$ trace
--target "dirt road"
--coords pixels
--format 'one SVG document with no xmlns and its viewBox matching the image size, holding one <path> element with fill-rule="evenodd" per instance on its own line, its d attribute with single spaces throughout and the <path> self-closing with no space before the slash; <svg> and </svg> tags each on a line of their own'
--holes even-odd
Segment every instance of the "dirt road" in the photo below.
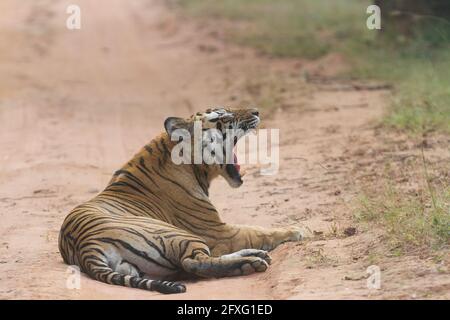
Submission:
<svg viewBox="0 0 450 320">
<path fill-rule="evenodd" d="M 2 0 L 0 7 L 0 298 L 69 299 L 152 299 L 169 298 L 156 293 L 110 286 L 82 277 L 80 290 L 66 289 L 67 269 L 58 253 L 57 238 L 61 223 L 71 208 L 92 197 L 104 187 L 113 172 L 125 162 L 144 144 L 163 129 L 163 120 L 168 116 L 185 116 L 212 105 L 235 104 L 239 101 L 253 102 L 252 77 L 262 74 L 282 75 L 287 87 L 277 88 L 283 97 L 283 104 L 262 112 L 265 127 L 280 128 L 280 172 L 274 176 L 260 176 L 257 166 L 250 167 L 243 186 L 237 190 L 229 188 L 224 181 L 216 181 L 211 192 L 213 201 L 223 213 L 223 219 L 228 222 L 261 225 L 303 225 L 318 235 L 329 234 L 330 230 L 352 226 L 348 202 L 354 195 L 352 170 L 358 148 L 372 139 L 372 120 L 380 116 L 383 108 L 381 91 L 335 90 L 299 81 L 303 65 L 297 62 L 269 60 L 244 49 L 231 47 L 208 35 L 208 31 L 178 18 L 156 1 L 78 0 L 82 13 L 82 30 L 67 30 L 66 25 L 66 8 L 72 1 L 28 1 Z M 387 267 L 387 279 L 393 279 L 379 290 L 367 289 L 365 276 L 367 261 L 360 259 L 367 251 L 367 233 L 348 237 L 325 237 L 304 243 L 283 245 L 272 253 L 274 263 L 266 273 L 240 278 L 188 282 L 188 292 L 171 298 L 195 299 L 200 298 L 340 298 L 407 297 L 419 287 L 421 291 L 445 287 L 442 278 L 425 276 L 413 283 L 411 278 L 397 277 L 404 266 Z"/>
</svg>

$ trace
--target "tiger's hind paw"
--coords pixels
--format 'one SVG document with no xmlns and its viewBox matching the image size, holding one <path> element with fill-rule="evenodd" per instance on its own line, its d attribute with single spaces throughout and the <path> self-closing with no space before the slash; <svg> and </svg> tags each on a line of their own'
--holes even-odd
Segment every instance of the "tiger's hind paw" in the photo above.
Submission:
<svg viewBox="0 0 450 320">
<path fill-rule="evenodd" d="M 245 263 L 241 265 L 240 270 L 242 275 L 247 275 L 251 274 L 255 272 L 262 272 L 266 271 L 268 267 L 268 263 L 263 259 L 258 257 L 247 257 L 248 261 Z"/>
<path fill-rule="evenodd" d="M 182 293 L 186 292 L 186 287 L 185 285 L 180 283 L 167 281 L 153 280 L 151 284 L 151 289 L 152 291 L 156 291 L 165 294 L 171 294 Z"/>
<path fill-rule="evenodd" d="M 241 250 L 236 252 L 231 255 L 236 255 L 242 257 L 251 257 L 251 256 L 260 258 L 267 262 L 267 264 L 269 264 L 270 265 L 272 260 L 268 252 L 264 250 L 254 249 L 243 249 Z"/>
</svg>

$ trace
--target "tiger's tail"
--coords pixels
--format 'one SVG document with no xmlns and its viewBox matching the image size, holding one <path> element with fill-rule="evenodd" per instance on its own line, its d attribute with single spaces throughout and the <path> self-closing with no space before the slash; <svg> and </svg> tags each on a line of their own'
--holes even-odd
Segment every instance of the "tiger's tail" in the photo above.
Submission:
<svg viewBox="0 0 450 320">
<path fill-rule="evenodd" d="M 180 283 L 160 280 L 152 280 L 132 275 L 127 275 L 117 272 L 110 268 L 108 264 L 97 257 L 95 257 L 95 262 L 91 261 L 84 263 L 85 269 L 90 276 L 96 280 L 110 284 L 142 289 L 152 291 L 156 291 L 165 294 L 169 294 L 182 293 L 186 292 L 186 286 Z"/>
</svg>

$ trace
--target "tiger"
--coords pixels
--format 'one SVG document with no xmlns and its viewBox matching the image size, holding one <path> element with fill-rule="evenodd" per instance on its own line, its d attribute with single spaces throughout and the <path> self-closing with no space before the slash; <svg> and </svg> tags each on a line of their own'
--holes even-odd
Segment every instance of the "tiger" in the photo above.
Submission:
<svg viewBox="0 0 450 320">
<path fill-rule="evenodd" d="M 222 176 L 233 189 L 241 186 L 243 182 L 236 153 L 230 163 L 190 163 L 174 164 L 171 152 L 181 139 L 173 139 L 172 135 L 179 130 L 192 133 L 196 121 L 201 124 L 202 132 L 211 128 L 225 139 L 228 130 L 239 130 L 240 134 L 233 139 L 233 147 L 240 138 L 260 125 L 258 108 L 243 108 L 215 107 L 196 113 L 189 118 L 169 117 L 164 122 L 164 131 L 141 149 L 136 155 L 114 174 L 104 190 L 90 200 L 74 208 L 66 217 L 60 229 L 58 244 L 64 263 L 76 266 L 91 278 L 109 284 L 154 291 L 165 294 L 182 293 L 187 291 L 182 279 L 197 278 L 215 278 L 247 275 L 257 272 L 265 272 L 272 260 L 268 252 L 284 242 L 302 240 L 305 234 L 300 227 L 268 228 L 225 223 L 220 217 L 218 211 L 209 199 L 209 189 L 212 179 Z M 200 137 L 202 151 L 210 146 L 211 138 L 205 135 Z"/>
</svg>

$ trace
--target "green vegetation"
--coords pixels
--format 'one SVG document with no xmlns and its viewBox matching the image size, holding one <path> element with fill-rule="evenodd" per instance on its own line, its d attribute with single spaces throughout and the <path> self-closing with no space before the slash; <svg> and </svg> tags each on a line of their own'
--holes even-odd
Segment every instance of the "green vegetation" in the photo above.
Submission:
<svg viewBox="0 0 450 320">
<path fill-rule="evenodd" d="M 266 54 L 281 57 L 297 57 L 313 59 L 319 58 L 330 52 L 340 52 L 346 56 L 353 68 L 349 75 L 392 82 L 395 86 L 395 90 L 391 109 L 384 120 L 386 125 L 406 130 L 414 135 L 436 130 L 450 133 L 450 52 L 450 23 L 444 19 L 424 16 L 414 22 L 416 29 L 421 31 L 410 38 L 396 34 L 385 34 L 381 37 L 379 32 L 366 29 L 366 7 L 373 2 L 366 0 L 327 1 L 321 0 L 248 0 L 244 1 L 236 0 L 211 1 L 205 0 L 179 0 L 175 2 L 189 15 L 209 19 L 223 19 L 234 22 L 227 25 L 225 36 L 229 41 L 253 47 Z"/>
<path fill-rule="evenodd" d="M 358 52 L 366 52 L 367 56 L 356 54 L 357 50 L 352 52 L 349 48 L 348 56 L 352 57 L 355 62 L 354 75 L 365 78 L 372 78 L 384 81 L 388 81 L 394 84 L 394 92 L 391 107 L 384 120 L 386 125 L 405 130 L 414 135 L 419 135 L 432 131 L 450 132 L 450 42 L 448 37 L 444 42 L 436 44 L 421 42 L 420 46 L 414 42 L 406 43 L 402 46 L 395 44 L 389 43 L 381 47 L 379 43 L 375 43 L 377 47 L 370 51 L 365 51 L 365 46 Z M 382 38 L 381 43 L 387 43 Z M 450 31 L 450 21 L 448 27 Z"/>
<path fill-rule="evenodd" d="M 432 195 L 427 191 L 422 191 L 417 197 L 400 190 L 394 186 L 388 185 L 382 194 L 376 197 L 370 196 L 362 196 L 359 202 L 359 206 L 356 217 L 358 221 L 373 224 L 375 223 L 383 227 L 387 232 L 390 247 L 399 254 L 406 252 L 412 249 L 423 247 L 427 248 L 440 249 L 450 244 L 450 188 L 441 191 L 437 194 Z"/>
<path fill-rule="evenodd" d="M 431 175 L 422 148 L 421 170 L 423 179 L 415 191 L 406 191 L 399 185 L 394 185 L 392 178 L 397 174 L 404 175 L 398 168 L 393 168 L 387 163 L 385 169 L 385 186 L 383 192 L 374 196 L 374 191 L 370 191 L 371 196 L 364 194 L 358 199 L 358 207 L 355 211 L 357 220 L 365 223 L 382 225 L 387 232 L 391 247 L 399 254 L 409 250 L 423 247 L 437 250 L 450 247 L 450 185 L 442 172 L 448 172 L 449 167 L 443 168 L 435 167 Z M 411 162 L 415 163 L 402 169 L 410 174 L 419 166 L 418 162 Z"/>
</svg>

